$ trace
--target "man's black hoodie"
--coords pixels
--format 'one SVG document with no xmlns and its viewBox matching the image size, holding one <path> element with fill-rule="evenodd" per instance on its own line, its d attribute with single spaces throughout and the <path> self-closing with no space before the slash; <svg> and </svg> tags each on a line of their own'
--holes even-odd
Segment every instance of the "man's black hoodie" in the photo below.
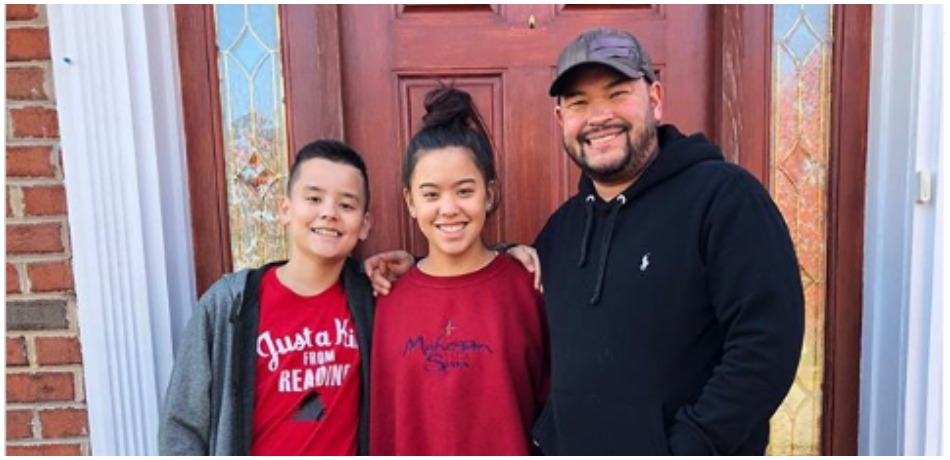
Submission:
<svg viewBox="0 0 950 460">
<path fill-rule="evenodd" d="M 792 242 L 782 216 L 761 184 L 739 166 L 725 162 L 718 148 L 701 135 L 684 136 L 671 125 L 658 128 L 660 153 L 638 180 L 608 203 L 599 198 L 589 177 L 582 178 L 578 193 L 561 206 L 546 224 L 535 243 L 540 255 L 550 326 L 552 365 L 551 395 L 532 435 L 544 454 L 762 454 L 768 442 L 769 419 L 784 398 L 794 378 L 802 347 L 804 304 L 801 281 Z"/>
</svg>

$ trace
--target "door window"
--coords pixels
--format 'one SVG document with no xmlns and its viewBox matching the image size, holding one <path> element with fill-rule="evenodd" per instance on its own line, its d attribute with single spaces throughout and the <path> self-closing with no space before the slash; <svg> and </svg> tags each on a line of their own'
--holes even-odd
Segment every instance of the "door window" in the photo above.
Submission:
<svg viewBox="0 0 950 460">
<path fill-rule="evenodd" d="M 214 11 L 223 140 L 232 266 L 233 270 L 258 266 L 266 262 L 286 258 L 286 241 L 283 228 L 279 221 L 278 203 L 284 192 L 288 170 L 288 160 L 281 52 L 280 21 L 277 5 L 215 5 Z"/>
</svg>

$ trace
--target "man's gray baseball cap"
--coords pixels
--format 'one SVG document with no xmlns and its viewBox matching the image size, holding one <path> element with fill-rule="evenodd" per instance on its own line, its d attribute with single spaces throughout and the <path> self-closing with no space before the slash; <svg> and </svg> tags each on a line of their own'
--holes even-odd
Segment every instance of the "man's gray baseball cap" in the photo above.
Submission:
<svg viewBox="0 0 950 460">
<path fill-rule="evenodd" d="M 557 66 L 557 75 L 549 90 L 549 95 L 553 97 L 561 95 L 565 90 L 564 85 L 568 83 L 570 71 L 587 64 L 600 64 L 605 65 L 633 79 L 646 78 L 649 83 L 657 81 L 651 60 L 636 38 L 630 34 L 620 30 L 604 28 L 597 28 L 586 32 L 579 36 L 566 46 L 560 55 Z"/>
</svg>

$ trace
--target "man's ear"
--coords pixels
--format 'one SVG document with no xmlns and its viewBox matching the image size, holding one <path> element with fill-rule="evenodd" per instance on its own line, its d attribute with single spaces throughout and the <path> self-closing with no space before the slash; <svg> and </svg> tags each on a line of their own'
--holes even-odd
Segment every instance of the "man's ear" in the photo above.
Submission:
<svg viewBox="0 0 950 460">
<path fill-rule="evenodd" d="M 663 110 L 663 99 L 664 91 L 660 82 L 655 82 L 650 85 L 649 94 L 650 101 L 654 117 L 657 121 L 662 120 Z"/>
<path fill-rule="evenodd" d="M 559 126 L 563 126 L 563 115 L 561 105 L 561 99 L 559 95 L 556 100 L 556 104 L 554 108 L 555 118 L 557 119 Z"/>
</svg>

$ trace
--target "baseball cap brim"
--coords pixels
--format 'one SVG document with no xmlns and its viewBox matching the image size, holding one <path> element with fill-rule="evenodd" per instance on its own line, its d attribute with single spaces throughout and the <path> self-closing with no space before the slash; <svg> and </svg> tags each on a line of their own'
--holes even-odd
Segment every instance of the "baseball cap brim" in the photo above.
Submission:
<svg viewBox="0 0 950 460">
<path fill-rule="evenodd" d="M 564 70 L 552 83 L 549 89 L 549 96 L 555 97 L 563 94 L 565 87 L 573 77 L 576 70 L 582 67 L 590 65 L 604 65 L 616 71 L 633 79 L 643 78 L 645 74 L 642 70 L 631 68 L 613 60 L 597 59 L 590 59 L 577 63 Z"/>
</svg>

